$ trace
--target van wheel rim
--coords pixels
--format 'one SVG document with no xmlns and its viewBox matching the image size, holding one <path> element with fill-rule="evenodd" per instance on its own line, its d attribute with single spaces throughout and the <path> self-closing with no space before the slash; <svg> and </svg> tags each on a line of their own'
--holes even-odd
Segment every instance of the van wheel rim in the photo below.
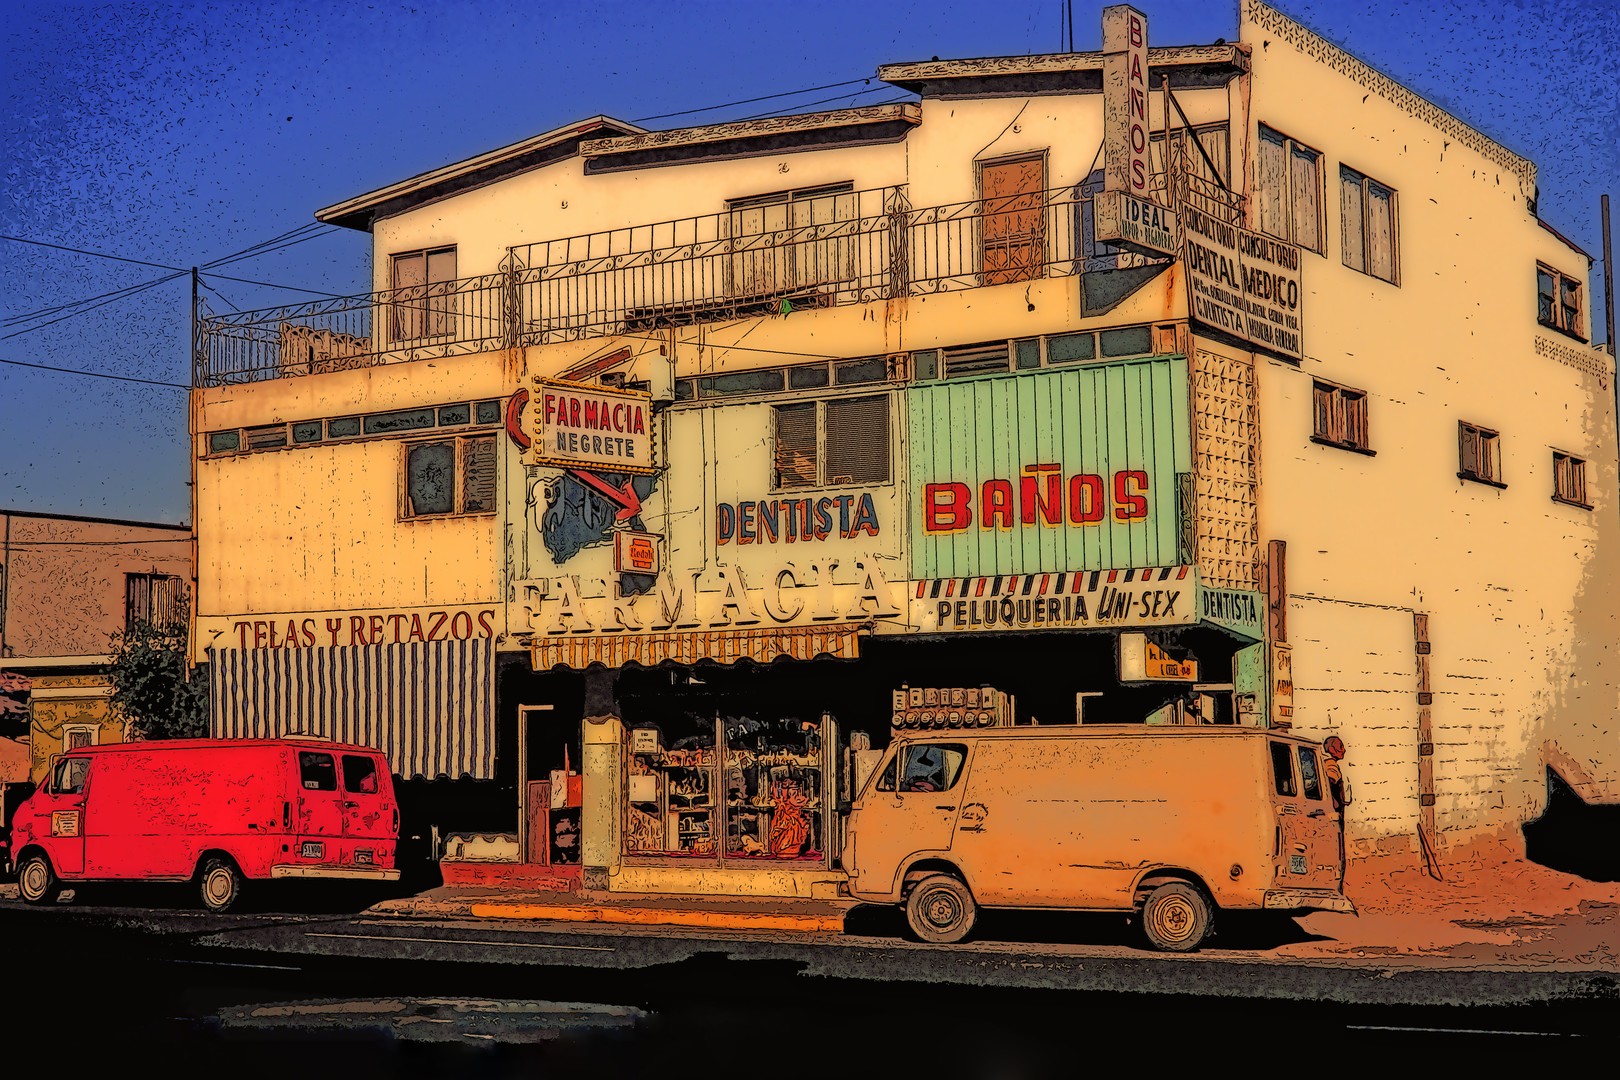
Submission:
<svg viewBox="0 0 1620 1080">
<path fill-rule="evenodd" d="M 226 871 L 216 870 L 207 877 L 207 889 L 209 899 L 216 904 L 228 899 L 232 892 L 230 876 Z"/>
<path fill-rule="evenodd" d="M 1170 896 L 1154 905 L 1149 914 L 1150 922 L 1156 933 L 1165 940 L 1176 942 L 1184 941 L 1192 935 L 1197 919 L 1193 906 L 1182 896 Z"/>
<path fill-rule="evenodd" d="M 929 925 L 942 930 L 950 929 L 960 922 L 962 915 L 962 909 L 955 896 L 947 890 L 941 889 L 933 891 L 924 898 L 923 913 Z"/>
<path fill-rule="evenodd" d="M 44 895 L 47 882 L 47 873 L 43 865 L 36 860 L 31 860 L 24 866 L 22 879 L 20 885 L 21 892 L 26 896 L 33 898 L 37 898 Z"/>
</svg>

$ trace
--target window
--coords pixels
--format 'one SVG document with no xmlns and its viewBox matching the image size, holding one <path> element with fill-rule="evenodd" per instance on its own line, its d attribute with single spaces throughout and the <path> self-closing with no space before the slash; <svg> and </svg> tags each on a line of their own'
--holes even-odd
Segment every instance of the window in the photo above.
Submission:
<svg viewBox="0 0 1620 1080">
<path fill-rule="evenodd" d="M 63 729 L 63 747 L 66 752 L 98 744 L 98 728 L 92 725 L 65 725 Z"/>
<path fill-rule="evenodd" d="M 858 217 L 857 198 L 849 182 L 817 188 L 775 193 L 729 201 L 726 227 L 737 248 L 727 261 L 731 293 L 738 297 L 769 297 L 850 282 L 855 278 L 855 238 L 852 230 L 825 228 L 836 223 L 853 221 Z"/>
<path fill-rule="evenodd" d="M 1574 279 L 1543 265 L 1537 265 L 1538 323 L 1584 340 L 1582 333 L 1581 284 Z"/>
<path fill-rule="evenodd" d="M 1459 442 L 1460 460 L 1459 477 L 1504 487 L 1500 479 L 1499 433 L 1465 422 L 1459 422 Z"/>
<path fill-rule="evenodd" d="M 774 407 L 776 435 L 773 487 L 779 490 L 803 487 L 887 483 L 890 478 L 890 436 L 888 396 L 840 398 Z"/>
<path fill-rule="evenodd" d="M 1313 441 L 1347 449 L 1368 452 L 1367 400 L 1364 392 L 1319 381 L 1313 384 Z"/>
<path fill-rule="evenodd" d="M 1260 229 L 1273 236 L 1319 253 L 1323 252 L 1321 154 L 1261 124 L 1259 131 L 1259 158 L 1257 183 Z"/>
<path fill-rule="evenodd" d="M 298 754 L 301 785 L 304 790 L 337 791 L 337 774 L 333 758 L 330 754 L 304 751 Z"/>
<path fill-rule="evenodd" d="M 378 791 L 378 772 L 375 760 L 369 757 L 354 755 L 342 755 L 343 783 L 344 790 L 351 793 L 374 794 Z"/>
<path fill-rule="evenodd" d="M 1270 746 L 1273 768 L 1276 795 L 1292 797 L 1298 793 L 1293 770 L 1293 756 L 1287 743 L 1273 742 Z"/>
<path fill-rule="evenodd" d="M 162 627 L 179 624 L 184 592 L 182 579 L 176 576 L 152 573 L 126 574 L 126 631 L 131 630 L 139 623 Z"/>
<path fill-rule="evenodd" d="M 397 254 L 392 257 L 392 340 L 405 341 L 449 335 L 452 331 L 455 312 L 456 247 L 452 246 Z"/>
<path fill-rule="evenodd" d="M 1554 480 L 1553 500 L 1592 509 L 1587 497 L 1585 483 L 1585 460 L 1559 451 L 1553 451 Z"/>
<path fill-rule="evenodd" d="M 491 436 L 468 436 L 440 441 L 407 443 L 405 447 L 404 514 L 405 518 L 491 513 L 495 511 L 495 438 Z"/>
<path fill-rule="evenodd" d="M 1319 801 L 1322 797 L 1320 777 L 1316 752 L 1308 747 L 1298 747 L 1300 774 L 1304 796 L 1308 799 Z"/>
<path fill-rule="evenodd" d="M 1390 188 L 1354 170 L 1341 166 L 1341 232 L 1343 265 L 1398 286 L 1398 267 L 1395 192 Z"/>
<path fill-rule="evenodd" d="M 89 769 L 90 761 L 85 756 L 75 758 L 66 758 L 59 762 L 52 777 L 51 790 L 52 794 L 78 794 L 83 792 Z"/>
<path fill-rule="evenodd" d="M 925 744 L 906 746 L 899 750 L 889 768 L 885 769 L 874 790 L 892 792 L 897 790 L 896 772 L 899 778 L 898 792 L 942 792 L 952 789 L 960 776 L 967 752 L 965 746 L 958 744 L 943 745 Z"/>
</svg>

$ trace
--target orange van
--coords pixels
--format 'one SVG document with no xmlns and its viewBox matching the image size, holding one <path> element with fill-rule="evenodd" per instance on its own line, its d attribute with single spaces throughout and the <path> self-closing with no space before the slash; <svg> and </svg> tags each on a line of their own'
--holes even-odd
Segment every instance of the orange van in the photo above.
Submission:
<svg viewBox="0 0 1620 1080">
<path fill-rule="evenodd" d="M 1297 735 L 1259 728 L 1094 725 L 1067 727 L 1028 726 L 900 733 L 852 806 L 842 853 L 849 895 L 864 902 L 903 905 L 909 927 L 921 940 L 948 944 L 969 936 L 979 908 L 1120 912 L 1135 917 L 1149 944 L 1161 950 L 1191 951 L 1207 939 L 1220 911 L 1268 911 L 1293 915 L 1315 910 L 1355 912 L 1343 891 L 1343 827 L 1319 745 Z"/>
</svg>

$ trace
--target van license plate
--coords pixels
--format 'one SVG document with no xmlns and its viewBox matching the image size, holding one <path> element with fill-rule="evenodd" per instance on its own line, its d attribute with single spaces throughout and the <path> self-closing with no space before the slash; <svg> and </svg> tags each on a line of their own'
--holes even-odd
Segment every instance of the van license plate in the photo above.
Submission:
<svg viewBox="0 0 1620 1080">
<path fill-rule="evenodd" d="M 324 844 L 319 842 L 311 842 L 307 841 L 302 843 L 300 852 L 301 857 L 315 859 L 319 859 L 324 857 Z M 1303 869 L 1301 866 L 1301 873 Z"/>
<path fill-rule="evenodd" d="M 1304 855 L 1291 855 L 1289 862 L 1289 869 L 1291 873 L 1298 874 L 1304 874 L 1307 872 L 1306 859 Z"/>
<path fill-rule="evenodd" d="M 355 863 L 363 865 L 370 865 L 373 861 L 373 856 L 371 851 L 367 850 L 357 850 L 355 853 Z"/>
</svg>

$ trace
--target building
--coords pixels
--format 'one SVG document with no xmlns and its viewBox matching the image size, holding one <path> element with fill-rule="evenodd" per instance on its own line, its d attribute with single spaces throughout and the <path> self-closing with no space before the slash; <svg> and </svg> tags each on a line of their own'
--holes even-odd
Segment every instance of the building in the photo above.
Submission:
<svg viewBox="0 0 1620 1080">
<path fill-rule="evenodd" d="M 381 745 L 420 787 L 438 853 L 578 867 L 586 883 L 610 889 L 815 895 L 835 889 L 842 812 L 896 725 L 1113 722 L 1281 724 L 1347 742 L 1352 851 L 1394 848 L 1428 860 L 1479 836 L 1508 837 L 1545 802 L 1549 766 L 1593 799 L 1617 799 L 1615 624 L 1597 602 L 1614 583 L 1614 358 L 1589 345 L 1588 258 L 1536 217 L 1534 166 L 1261 3 L 1244 0 L 1235 44 L 1150 46 L 1147 15 L 1109 8 L 1103 52 L 893 64 L 878 73 L 918 101 L 654 132 L 601 115 L 319 210 L 318 219 L 372 233 L 375 292 L 355 300 L 204 318 L 193 400 L 199 576 L 194 659 L 212 664 L 220 734 L 303 729 Z"/>
<path fill-rule="evenodd" d="M 117 638 L 137 619 L 152 622 L 178 618 L 192 581 L 191 527 L 0 509 L 0 671 L 25 688 L 27 726 L 16 725 L 13 741 L 27 746 L 11 745 L 8 757 L 21 775 L 0 776 L 0 780 L 38 782 L 54 753 L 76 746 L 125 741 L 127 722 L 110 707 L 112 688 L 108 673 Z"/>
</svg>

